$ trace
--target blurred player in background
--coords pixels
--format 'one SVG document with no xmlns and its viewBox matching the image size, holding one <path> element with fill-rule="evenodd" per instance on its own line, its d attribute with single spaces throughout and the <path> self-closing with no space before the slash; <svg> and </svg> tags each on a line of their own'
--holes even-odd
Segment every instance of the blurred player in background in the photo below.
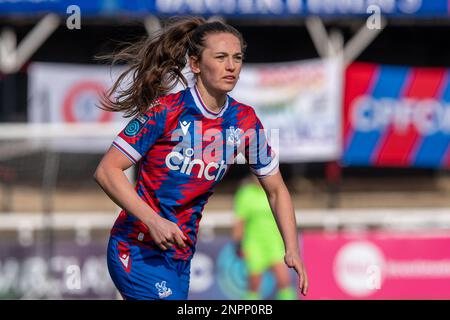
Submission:
<svg viewBox="0 0 450 320">
<path fill-rule="evenodd" d="M 291 283 L 291 277 L 289 271 L 284 262 L 284 254 L 285 250 L 282 238 L 278 229 L 269 204 L 265 191 L 260 185 L 255 176 L 250 176 L 243 180 L 242 184 L 237 191 L 235 197 L 235 222 L 233 230 L 233 239 L 235 242 L 238 255 L 244 258 L 248 274 L 248 288 L 245 298 L 251 300 L 257 300 L 261 299 L 260 288 L 263 276 L 266 271 L 270 269 L 275 276 L 277 289 L 276 298 L 280 300 L 292 300 L 297 299 L 297 294 Z"/>
<path fill-rule="evenodd" d="M 231 26 L 218 22 L 207 22 L 202 18 L 185 18 L 169 25 L 156 36 L 124 49 L 112 57 L 114 61 L 128 61 L 129 68 L 121 74 L 104 99 L 103 108 L 135 117 L 116 138 L 112 146 L 103 157 L 94 175 L 95 179 L 112 200 L 123 209 L 111 230 L 107 257 L 109 272 L 118 290 L 125 299 L 188 299 L 191 259 L 195 251 L 199 224 L 204 206 L 215 187 L 226 173 L 235 156 L 218 151 L 212 155 L 207 153 L 211 146 L 224 151 L 230 143 L 233 149 L 241 148 L 254 174 L 258 176 L 273 208 L 286 246 L 285 262 L 298 272 L 300 289 L 306 296 L 308 285 L 306 272 L 299 254 L 295 217 L 291 199 L 278 168 L 278 160 L 265 138 L 255 133 L 242 141 L 239 134 L 264 129 L 252 108 L 236 101 L 226 94 L 235 87 L 242 66 L 245 43 L 241 34 Z M 182 72 L 188 61 L 195 78 L 195 86 L 169 95 L 178 78 L 188 87 Z M 123 172 L 134 164 L 138 164 L 138 175 L 135 189 Z M 259 145 L 265 148 L 268 162 L 263 163 L 260 156 L 254 157 Z M 195 145 L 195 137 L 199 133 L 202 138 L 199 145 Z M 124 79 L 131 79 L 130 85 L 122 89 Z"/>
</svg>

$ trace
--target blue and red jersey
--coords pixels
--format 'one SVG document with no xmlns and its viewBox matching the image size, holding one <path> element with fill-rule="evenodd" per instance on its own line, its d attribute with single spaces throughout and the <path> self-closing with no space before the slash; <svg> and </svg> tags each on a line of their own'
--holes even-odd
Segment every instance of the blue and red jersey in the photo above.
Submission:
<svg viewBox="0 0 450 320">
<path fill-rule="evenodd" d="M 239 102 L 228 96 L 225 103 L 217 114 L 208 110 L 195 86 L 163 97 L 154 101 L 146 113 L 132 119 L 112 144 L 138 166 L 137 180 L 135 189 L 139 196 L 159 215 L 177 224 L 188 239 L 186 248 L 182 249 L 175 246 L 163 252 L 174 259 L 189 260 L 194 254 L 198 231 L 203 209 L 209 198 L 213 193 L 216 185 L 221 181 L 232 163 L 241 163 L 245 159 L 253 173 L 260 177 L 271 175 L 278 171 L 278 159 L 268 142 L 263 126 L 252 108 Z M 111 234 L 129 243 L 152 250 L 160 250 L 151 238 L 147 226 L 134 216 L 122 210 L 113 227 Z"/>
</svg>

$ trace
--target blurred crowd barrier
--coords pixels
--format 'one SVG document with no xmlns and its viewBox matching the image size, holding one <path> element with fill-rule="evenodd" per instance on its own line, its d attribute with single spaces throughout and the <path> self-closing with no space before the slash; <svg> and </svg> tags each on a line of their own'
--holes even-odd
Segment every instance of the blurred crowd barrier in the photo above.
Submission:
<svg viewBox="0 0 450 320">
<path fill-rule="evenodd" d="M 307 298 L 299 295 L 299 299 L 450 299 L 450 209 L 385 210 L 359 209 L 355 210 L 297 210 L 297 220 L 299 228 L 299 244 L 309 276 L 311 285 Z M 0 217 L 0 298 L 5 299 L 117 299 L 118 295 L 109 276 L 106 264 L 106 250 L 109 232 L 116 216 L 109 213 L 92 213 L 41 215 L 24 213 Z M 205 212 L 202 219 L 197 250 L 192 262 L 189 299 L 242 299 L 247 285 L 247 273 L 244 261 L 238 256 L 230 232 L 234 218 L 232 212 Z M 263 299 L 273 299 L 276 291 L 274 275 L 269 271 L 264 274 L 261 292 Z M 296 273 L 291 270 L 292 284 L 297 284 Z"/>
</svg>

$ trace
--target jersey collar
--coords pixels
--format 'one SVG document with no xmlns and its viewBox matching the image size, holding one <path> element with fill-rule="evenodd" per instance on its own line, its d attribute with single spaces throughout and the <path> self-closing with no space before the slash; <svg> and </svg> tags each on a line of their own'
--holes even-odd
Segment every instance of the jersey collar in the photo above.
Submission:
<svg viewBox="0 0 450 320">
<path fill-rule="evenodd" d="M 211 119 L 215 119 L 222 116 L 228 107 L 229 105 L 229 98 L 227 94 L 226 99 L 226 100 L 224 104 L 219 111 L 220 112 L 214 112 L 208 109 L 205 104 L 201 97 L 197 87 L 195 84 L 194 86 L 190 88 L 191 96 L 192 94 L 195 103 L 197 107 L 202 113 L 205 117 Z"/>
</svg>

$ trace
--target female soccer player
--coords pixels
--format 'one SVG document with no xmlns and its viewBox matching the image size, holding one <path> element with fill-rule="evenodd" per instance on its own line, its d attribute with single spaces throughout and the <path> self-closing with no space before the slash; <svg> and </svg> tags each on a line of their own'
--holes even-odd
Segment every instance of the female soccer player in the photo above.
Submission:
<svg viewBox="0 0 450 320">
<path fill-rule="evenodd" d="M 98 165 L 94 178 L 113 201 L 123 209 L 112 228 L 107 253 L 108 268 L 113 281 L 124 299 L 188 299 L 190 262 L 195 250 L 199 224 L 204 206 L 238 153 L 244 156 L 266 192 L 282 235 L 286 249 L 284 258 L 287 265 L 298 271 L 300 291 L 306 296 L 308 285 L 307 275 L 299 254 L 295 216 L 290 196 L 279 171 L 277 158 L 263 135 L 257 134 L 263 127 L 252 108 L 237 101 L 226 94 L 235 87 L 242 66 L 245 44 L 242 35 L 234 28 L 221 22 L 207 22 L 202 18 L 185 18 L 167 26 L 157 36 L 126 48 L 114 57 L 114 61 L 125 61 L 129 63 L 128 69 L 120 75 L 104 100 L 103 108 L 112 111 L 122 111 L 129 116 L 135 116 L 117 137 Z M 195 77 L 195 85 L 173 94 L 168 94 L 178 78 L 187 86 L 182 70 L 188 64 Z M 134 188 L 122 172 L 134 164 L 138 165 L 137 181 Z M 131 80 L 126 87 L 121 88 L 125 80 Z"/>
<path fill-rule="evenodd" d="M 248 287 L 245 296 L 246 299 L 257 300 L 261 299 L 260 287 L 264 273 L 269 269 L 272 271 L 275 277 L 277 289 L 276 298 L 280 300 L 293 300 L 297 298 L 297 294 L 291 283 L 291 277 L 284 262 L 284 247 L 282 239 L 271 211 L 270 205 L 264 191 L 259 184 L 254 175 L 243 180 L 243 184 L 238 189 L 235 196 L 235 212 L 236 216 L 233 231 L 233 240 L 235 241 L 238 254 L 243 256 L 247 268 L 248 276 Z"/>
</svg>

